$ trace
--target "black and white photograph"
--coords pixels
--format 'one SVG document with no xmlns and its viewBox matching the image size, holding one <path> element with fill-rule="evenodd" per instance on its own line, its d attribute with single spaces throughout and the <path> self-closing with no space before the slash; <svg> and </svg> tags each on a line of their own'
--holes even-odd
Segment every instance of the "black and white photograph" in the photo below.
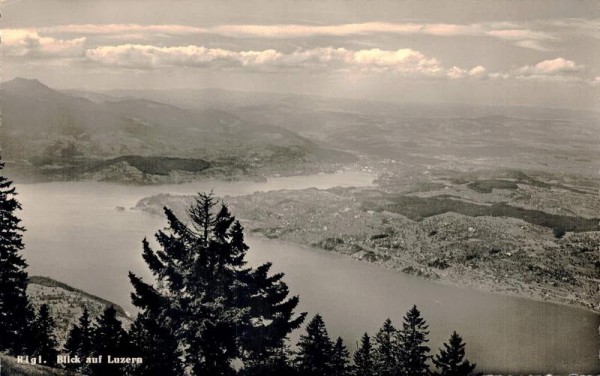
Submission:
<svg viewBox="0 0 600 376">
<path fill-rule="evenodd" d="M 383 376 L 600 375 L 600 0 L 0 0 L 0 376 Z"/>
</svg>

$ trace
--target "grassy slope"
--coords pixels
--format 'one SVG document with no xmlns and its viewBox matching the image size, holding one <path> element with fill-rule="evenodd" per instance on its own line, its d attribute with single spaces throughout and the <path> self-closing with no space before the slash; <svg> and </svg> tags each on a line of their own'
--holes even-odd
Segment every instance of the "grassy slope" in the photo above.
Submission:
<svg viewBox="0 0 600 376">
<path fill-rule="evenodd" d="M 63 376 L 77 376 L 78 374 L 63 370 L 36 365 L 22 364 L 17 363 L 16 359 L 10 356 L 0 354 L 1 369 L 0 376 L 48 376 L 52 375 Z"/>
<path fill-rule="evenodd" d="M 84 307 L 87 308 L 92 318 L 98 317 L 108 305 L 113 305 L 118 313 L 118 317 L 125 327 L 129 326 L 131 320 L 123 308 L 111 302 L 47 277 L 31 276 L 27 292 L 33 306 L 37 309 L 44 303 L 49 306 L 50 312 L 56 323 L 56 328 L 55 332 L 60 348 L 65 343 L 68 333 L 72 326 L 76 323 L 83 312 Z"/>
<path fill-rule="evenodd" d="M 113 305 L 117 311 L 117 313 L 126 317 L 126 313 L 124 309 L 118 305 L 107 300 L 94 295 L 88 293 L 82 290 L 78 289 L 66 284 L 48 277 L 42 276 L 32 276 L 28 279 L 30 284 L 35 284 L 48 287 L 53 287 L 60 288 L 73 293 L 80 294 L 84 297 L 98 302 L 105 305 Z"/>
<path fill-rule="evenodd" d="M 48 304 L 52 316 L 57 324 L 55 332 L 59 345 L 59 349 L 63 346 L 68 332 L 72 326 L 82 314 L 84 307 L 88 309 L 92 318 L 98 317 L 106 306 L 113 305 L 117 310 L 119 318 L 125 326 L 129 325 L 130 319 L 123 308 L 109 301 L 50 278 L 41 276 L 33 276 L 29 278 L 28 295 L 34 307 L 38 309 L 41 304 Z M 15 357 L 0 354 L 1 369 L 0 376 L 44 376 L 48 375 L 69 376 L 77 376 L 80 374 L 59 369 L 36 365 L 26 364 L 18 364 Z"/>
</svg>

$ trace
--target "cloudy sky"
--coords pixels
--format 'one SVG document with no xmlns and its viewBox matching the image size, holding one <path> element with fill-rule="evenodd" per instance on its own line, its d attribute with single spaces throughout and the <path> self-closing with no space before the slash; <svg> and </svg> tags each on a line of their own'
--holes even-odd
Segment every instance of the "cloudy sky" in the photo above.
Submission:
<svg viewBox="0 0 600 376">
<path fill-rule="evenodd" d="M 264 1 L 252 0 L 197 1 L 107 0 L 0 0 L 2 40 L 2 80 L 18 76 L 36 78 L 53 87 L 93 89 L 130 88 L 194 88 L 215 87 L 233 89 L 318 94 L 333 96 L 379 98 L 394 101 L 540 105 L 575 108 L 596 108 L 600 98 L 600 1 L 556 0 L 490 1 L 466 0 L 439 1 L 417 0 Z"/>
</svg>

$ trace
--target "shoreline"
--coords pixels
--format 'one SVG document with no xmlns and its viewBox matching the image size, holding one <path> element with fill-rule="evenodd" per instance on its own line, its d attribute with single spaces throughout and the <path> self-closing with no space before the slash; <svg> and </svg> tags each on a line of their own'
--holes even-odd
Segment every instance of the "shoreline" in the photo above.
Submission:
<svg viewBox="0 0 600 376">
<path fill-rule="evenodd" d="M 382 259 L 370 260 L 366 257 L 356 257 L 339 250 L 322 248 L 315 244 L 297 242 L 277 236 L 268 236 L 258 229 L 250 225 L 246 226 L 249 235 L 267 240 L 274 240 L 323 252 L 344 256 L 354 261 L 366 262 L 392 272 L 398 272 L 409 277 L 419 277 L 419 279 L 447 286 L 469 289 L 495 294 L 532 300 L 540 302 L 557 304 L 569 307 L 579 308 L 600 315 L 600 305 L 597 309 L 589 306 L 591 302 L 577 298 L 571 299 L 559 295 L 550 287 L 529 285 L 519 280 L 514 280 L 509 283 L 501 283 L 493 279 L 487 279 L 480 273 L 475 272 L 463 265 L 457 264 L 452 270 L 446 269 L 440 271 L 416 260 L 395 260 L 399 263 L 395 265 Z M 175 187 L 180 188 L 197 184 L 206 184 L 211 182 L 226 183 L 249 182 L 258 183 L 249 179 L 245 179 L 237 181 L 228 181 L 212 177 L 193 182 L 169 184 L 150 185 L 148 184 L 132 186 L 124 183 L 87 180 L 82 181 L 25 183 L 29 185 L 56 183 L 72 183 L 84 185 L 89 184 L 104 184 L 125 189 L 131 188 L 164 191 L 164 188 Z M 355 173 L 359 172 L 368 173 L 355 166 L 334 172 L 333 173 Z M 297 174 L 298 175 L 270 176 L 267 181 L 283 178 L 291 178 L 307 175 Z M 178 192 L 169 192 L 175 196 L 186 196 L 188 193 Z M 248 223 L 253 220 L 245 220 L 240 215 L 240 221 Z M 405 268 L 409 268 L 416 273 L 404 272 Z M 323 172 L 314 175 L 330 175 L 331 173 Z M 136 210 L 144 212 L 150 212 L 141 208 Z M 242 193 L 236 196 L 243 196 L 249 193 Z M 145 192 L 141 194 L 154 194 L 151 192 Z M 568 291 L 557 291 L 569 294 Z M 222 197 L 232 196 L 227 194 Z M 375 173 L 369 173 L 374 177 Z"/>
<path fill-rule="evenodd" d="M 344 248 L 339 249 L 334 246 L 330 248 L 321 247 L 318 241 L 311 242 L 304 237 L 314 235 L 320 226 L 331 227 L 331 223 L 326 221 L 322 223 L 311 221 L 313 228 L 303 235 L 294 230 L 295 225 L 289 224 L 277 228 L 276 222 L 265 222 L 262 217 L 248 218 L 244 214 L 255 215 L 251 212 L 243 212 L 256 206 L 256 202 L 236 213 L 239 219 L 244 223 L 249 235 L 260 237 L 264 239 L 282 241 L 290 244 L 313 248 L 322 251 L 347 256 L 351 259 L 358 261 L 365 261 L 390 271 L 399 272 L 407 276 L 415 276 L 425 280 L 448 286 L 466 288 L 492 293 L 544 302 L 559 304 L 564 306 L 581 308 L 600 315 L 600 306 L 590 300 L 591 296 L 581 295 L 577 290 L 566 285 L 557 288 L 551 284 L 552 280 L 544 282 L 535 280 L 529 281 L 516 275 L 506 274 L 492 265 L 471 268 L 469 263 L 453 263 L 450 268 L 441 268 L 427 264 L 428 259 L 423 259 L 410 254 L 400 254 L 396 257 L 386 251 L 382 254 L 375 250 L 372 245 L 367 247 L 351 235 L 345 238 Z M 264 206 L 268 208 L 276 203 L 277 199 Z M 228 203 L 235 209 L 237 205 L 234 200 Z M 372 250 L 381 257 L 371 258 Z M 271 228 L 282 230 L 269 233 Z M 169 203 L 176 209 L 176 201 Z M 139 210 L 150 212 L 146 208 L 140 207 Z M 509 249 L 508 256 L 516 251 Z M 352 251 L 353 247 L 362 251 Z M 376 232 L 382 232 L 379 228 Z"/>
<path fill-rule="evenodd" d="M 434 279 L 408 273 L 399 268 L 388 267 L 382 263 L 370 261 L 366 259 L 361 259 L 339 252 L 332 250 L 328 250 L 311 245 L 293 242 L 288 240 L 277 238 L 270 238 L 259 232 L 251 232 L 250 238 L 253 237 L 269 241 L 274 241 L 301 247 L 309 251 L 331 254 L 345 258 L 354 262 L 366 263 L 375 267 L 378 267 L 390 272 L 399 273 L 408 278 L 414 278 L 423 281 L 448 287 L 458 288 L 468 290 L 474 290 L 488 294 L 502 295 L 508 297 L 529 300 L 541 303 L 545 303 L 583 310 L 596 315 L 600 317 L 600 310 L 596 310 L 582 305 L 578 305 L 570 304 L 566 302 L 553 299 L 544 299 L 535 295 L 525 295 L 507 291 L 491 289 L 473 286 L 466 283 L 457 283 L 446 278 L 442 278 Z"/>
</svg>

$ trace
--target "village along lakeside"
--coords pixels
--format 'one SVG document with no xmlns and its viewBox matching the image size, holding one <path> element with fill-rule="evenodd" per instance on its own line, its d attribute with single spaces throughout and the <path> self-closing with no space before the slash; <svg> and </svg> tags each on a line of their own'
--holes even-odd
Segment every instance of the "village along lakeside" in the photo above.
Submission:
<svg viewBox="0 0 600 376">
<path fill-rule="evenodd" d="M 596 334 L 600 320 L 596 314 L 575 308 L 445 286 L 394 272 L 336 255 L 287 243 L 250 237 L 248 259 L 254 265 L 267 260 L 274 263 L 273 272 L 284 272 L 292 293 L 300 295 L 300 309 L 311 313 L 322 312 L 332 334 L 342 336 L 351 347 L 365 330 L 373 332 L 388 316 L 397 321 L 412 304 L 417 303 L 432 327 L 432 349 L 441 344 L 453 329 L 459 330 L 469 345 L 468 354 L 485 369 L 505 370 L 532 369 L 552 364 L 555 372 L 568 372 L 574 369 L 593 370 L 596 365 Z M 22 215 L 27 230 L 25 239 L 27 246 L 25 253 L 32 274 L 48 275 L 120 304 L 133 312 L 129 300 L 130 286 L 127 279 L 129 269 L 145 277 L 149 277 L 141 259 L 141 240 L 165 226 L 165 218 L 129 209 L 141 197 L 160 191 L 169 192 L 172 187 L 135 187 L 101 183 L 68 183 L 20 184 L 19 189 L 24 208 Z M 299 188 L 316 185 L 323 189 L 340 184 L 340 175 L 302 177 L 286 186 L 276 179 L 272 182 L 274 189 Z M 242 187 L 244 195 L 259 189 L 265 191 L 270 187 L 253 188 L 250 184 L 228 183 L 220 187 L 211 182 L 216 194 L 235 195 L 235 187 Z M 373 177 L 357 174 L 347 186 L 369 185 Z M 184 194 L 210 187 L 176 186 L 174 193 Z M 535 335 L 549 330 L 556 334 L 550 339 Z M 526 344 L 527 352 L 513 343 Z M 318 179 L 331 179 L 328 184 Z M 126 210 L 115 210 L 120 206 Z"/>
</svg>

